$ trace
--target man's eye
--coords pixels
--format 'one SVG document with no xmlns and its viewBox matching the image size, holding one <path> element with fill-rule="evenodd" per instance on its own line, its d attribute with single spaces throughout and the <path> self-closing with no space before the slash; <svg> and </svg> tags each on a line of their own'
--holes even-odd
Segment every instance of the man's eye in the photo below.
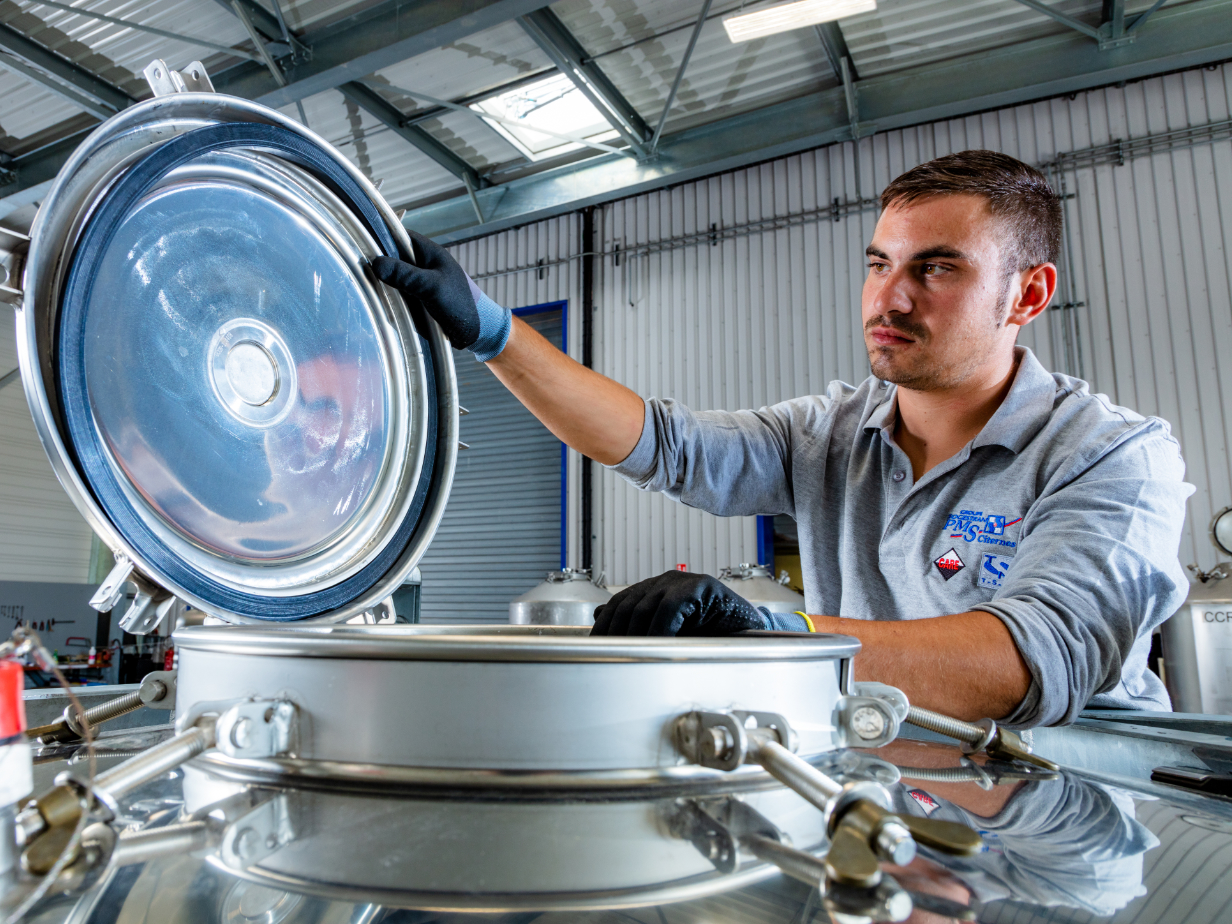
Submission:
<svg viewBox="0 0 1232 924">
<path fill-rule="evenodd" d="M 937 276 L 943 274 L 946 270 L 946 268 L 936 264 L 924 264 L 922 270 L 923 274 L 929 276 Z"/>
<path fill-rule="evenodd" d="M 871 271 L 878 274 L 882 272 L 886 269 L 886 265 L 884 263 L 870 262 L 867 265 Z"/>
</svg>

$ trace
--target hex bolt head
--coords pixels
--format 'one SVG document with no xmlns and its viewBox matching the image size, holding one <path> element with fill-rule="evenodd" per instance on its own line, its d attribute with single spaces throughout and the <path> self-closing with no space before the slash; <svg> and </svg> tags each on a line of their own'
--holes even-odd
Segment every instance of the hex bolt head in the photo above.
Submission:
<svg viewBox="0 0 1232 924">
<path fill-rule="evenodd" d="M 860 706 L 851 714 L 850 727 L 860 739 L 867 741 L 875 740 L 883 735 L 886 729 L 886 718 L 880 710 L 872 706 Z"/>
<path fill-rule="evenodd" d="M 909 830 L 898 821 L 892 820 L 882 824 L 876 835 L 876 848 L 879 855 L 887 862 L 900 866 L 905 866 L 915 858 L 917 846 Z"/>
<path fill-rule="evenodd" d="M 251 718 L 245 717 L 240 717 L 235 723 L 230 733 L 231 742 L 236 748 L 245 749 L 252 745 L 254 738 L 254 724 Z"/>
</svg>

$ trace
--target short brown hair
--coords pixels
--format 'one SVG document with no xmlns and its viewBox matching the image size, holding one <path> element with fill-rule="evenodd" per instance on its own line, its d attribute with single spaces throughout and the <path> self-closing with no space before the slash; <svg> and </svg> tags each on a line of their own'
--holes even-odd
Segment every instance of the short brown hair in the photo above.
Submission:
<svg viewBox="0 0 1232 924">
<path fill-rule="evenodd" d="M 1060 200 L 1040 171 L 1008 155 L 988 150 L 969 150 L 943 156 L 908 170 L 890 183 L 880 196 L 883 211 L 893 205 L 903 206 L 926 198 L 956 194 L 972 194 L 985 198 L 992 214 L 1004 222 L 1011 242 L 1007 272 L 1019 272 L 1044 263 L 1057 262 L 1061 246 L 1062 216 Z"/>
</svg>

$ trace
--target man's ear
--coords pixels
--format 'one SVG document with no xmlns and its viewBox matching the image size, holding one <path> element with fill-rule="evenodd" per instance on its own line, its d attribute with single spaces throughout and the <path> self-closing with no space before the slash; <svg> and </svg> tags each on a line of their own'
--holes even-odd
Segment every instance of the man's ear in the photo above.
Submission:
<svg viewBox="0 0 1232 924">
<path fill-rule="evenodd" d="M 1057 282 L 1057 269 L 1054 263 L 1045 263 L 1020 272 L 1017 276 L 1016 287 L 1011 290 L 1011 304 L 1006 319 L 1006 324 L 1013 324 L 1021 327 L 1026 325 L 1047 308 L 1055 293 Z"/>
</svg>

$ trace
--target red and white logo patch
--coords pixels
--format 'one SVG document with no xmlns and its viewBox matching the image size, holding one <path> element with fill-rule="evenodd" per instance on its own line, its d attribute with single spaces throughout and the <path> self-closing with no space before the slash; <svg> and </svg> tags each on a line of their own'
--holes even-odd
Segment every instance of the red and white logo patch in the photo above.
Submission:
<svg viewBox="0 0 1232 924">
<path fill-rule="evenodd" d="M 919 806 L 923 809 L 926 815 L 931 816 L 940 806 L 932 796 L 922 790 L 914 789 L 908 791 L 908 795 L 916 801 Z"/>
<path fill-rule="evenodd" d="M 960 557 L 954 548 L 952 548 L 944 553 L 933 562 L 945 580 L 947 581 L 964 568 L 965 564 Z"/>
</svg>

